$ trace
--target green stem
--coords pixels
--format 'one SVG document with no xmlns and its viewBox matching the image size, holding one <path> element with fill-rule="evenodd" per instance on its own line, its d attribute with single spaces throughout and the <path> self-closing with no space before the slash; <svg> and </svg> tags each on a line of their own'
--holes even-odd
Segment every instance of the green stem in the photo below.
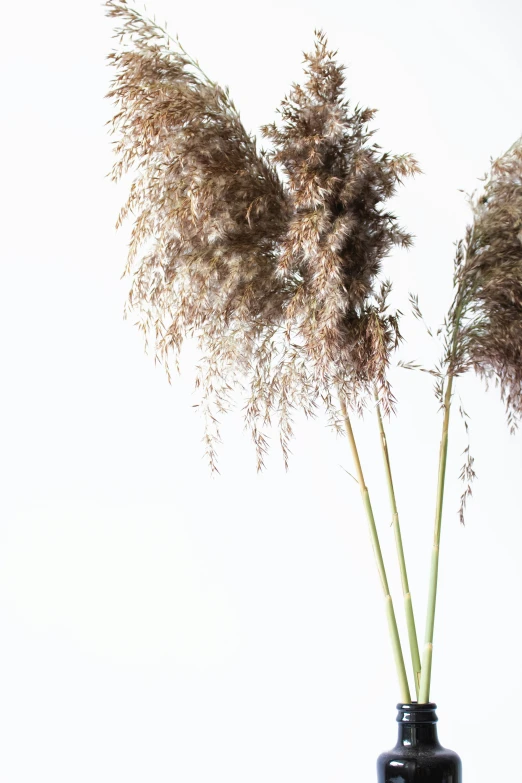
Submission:
<svg viewBox="0 0 522 783">
<path fill-rule="evenodd" d="M 447 457 L 449 423 L 453 377 L 451 373 L 447 380 L 444 402 L 444 415 L 440 447 L 438 480 L 434 534 L 431 563 L 425 638 L 419 696 L 419 703 L 425 703 L 429 701 L 433 647 L 434 624 L 437 592 L 438 572 L 441 526 L 446 467 Z"/>
<path fill-rule="evenodd" d="M 441 527 L 446 469 L 451 401 L 454 373 L 454 363 L 457 353 L 460 323 L 472 293 L 467 291 L 467 298 L 459 291 L 453 322 L 453 332 L 450 351 L 447 356 L 447 365 L 446 386 L 443 403 L 444 411 L 439 457 L 438 478 L 434 533 L 431 562 L 425 635 L 425 644 L 423 653 L 421 679 L 418 700 L 420 704 L 429 702 L 433 649 L 433 640 L 438 578 L 438 573 Z M 473 233 L 468 248 L 468 253 L 473 240 Z"/>
<path fill-rule="evenodd" d="M 376 526 L 368 490 L 365 483 L 359 456 L 348 412 L 343 399 L 340 395 L 340 405 L 348 438 L 354 461 L 357 478 L 369 526 L 370 534 L 377 567 L 385 600 L 385 607 L 390 635 L 403 703 L 409 703 L 411 699 L 400 641 L 392 599 L 390 593 Z"/>
<path fill-rule="evenodd" d="M 376 409 L 383 457 L 388 488 L 396 547 L 399 564 L 409 642 L 414 679 L 415 691 L 418 699 L 421 673 L 421 664 L 411 595 L 408 580 L 397 506 L 392 476 L 390 459 L 380 406 L 377 393 L 375 393 Z"/>
</svg>

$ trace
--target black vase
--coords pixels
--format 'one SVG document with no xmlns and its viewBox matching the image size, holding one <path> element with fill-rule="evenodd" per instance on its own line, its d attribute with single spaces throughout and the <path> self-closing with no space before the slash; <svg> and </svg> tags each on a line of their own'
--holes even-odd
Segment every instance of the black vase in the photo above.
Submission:
<svg viewBox="0 0 522 783">
<path fill-rule="evenodd" d="M 398 740 L 397 745 L 390 751 L 382 753 L 377 760 L 378 783 L 462 783 L 462 775 L 461 760 L 457 754 L 442 747 L 438 741 L 437 726 L 436 703 L 420 704 L 397 704 Z"/>
</svg>

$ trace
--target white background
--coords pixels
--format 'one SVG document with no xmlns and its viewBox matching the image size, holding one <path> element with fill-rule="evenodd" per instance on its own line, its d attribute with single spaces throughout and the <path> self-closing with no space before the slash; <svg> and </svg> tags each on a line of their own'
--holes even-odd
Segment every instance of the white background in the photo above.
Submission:
<svg viewBox="0 0 522 783">
<path fill-rule="evenodd" d="M 112 48 L 111 27 L 100 2 L 28 2 L 2 10 L 2 300 L 0 311 L 2 341 L 0 612 L 0 783 L 149 783 L 375 782 L 375 756 L 396 741 L 395 704 L 399 700 L 378 581 L 356 485 L 342 469 L 352 470 L 347 443 L 330 433 L 322 418 L 308 424 L 297 417 L 290 473 L 285 474 L 276 442 L 264 474 L 256 476 L 254 453 L 237 414 L 224 424 L 219 477 L 211 478 L 202 455 L 202 423 L 193 407 L 191 355 L 170 388 L 162 369 L 144 354 L 140 333 L 121 317 L 128 281 L 121 281 L 129 227 L 116 234 L 113 226 L 127 188 L 110 183 L 111 148 L 105 125 L 113 109 L 104 97 L 111 75 L 104 58 Z M 408 183 L 392 206 L 417 239 L 413 251 L 395 253 L 384 267 L 395 283 L 394 302 L 406 312 L 408 290 L 417 290 L 427 320 L 437 326 L 449 304 L 454 241 L 463 235 L 469 211 L 460 188 L 471 191 L 494 157 L 522 133 L 520 36 L 522 12 L 516 0 L 469 2 L 354 2 L 176 3 L 157 0 L 150 7 L 215 79 L 228 86 L 251 132 L 270 120 L 292 81 L 301 79 L 302 51 L 312 47 L 314 27 L 322 27 L 347 67 L 347 93 L 352 101 L 379 108 L 377 141 L 394 152 L 414 152 L 425 174 Z M 441 741 L 461 753 L 466 781 L 518 780 L 522 763 L 519 723 L 521 691 L 520 657 L 522 436 L 509 437 L 498 395 L 469 376 L 457 385 L 471 419 L 471 439 L 479 476 L 464 529 L 457 520 L 460 456 L 466 440 L 457 414 L 452 419 L 432 688 L 439 709 Z M 388 430 L 419 636 L 423 635 L 440 423 L 429 377 L 396 370 L 391 375 L 401 405 Z M 389 513 L 374 419 L 370 416 L 355 425 L 403 630 Z M 408 315 L 402 357 L 435 360 L 439 350 Z"/>
</svg>

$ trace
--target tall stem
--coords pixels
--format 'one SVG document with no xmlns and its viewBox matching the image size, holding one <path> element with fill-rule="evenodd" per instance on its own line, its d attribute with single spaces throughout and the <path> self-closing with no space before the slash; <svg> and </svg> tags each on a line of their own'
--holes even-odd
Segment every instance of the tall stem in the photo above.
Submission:
<svg viewBox="0 0 522 783">
<path fill-rule="evenodd" d="M 437 590 L 439 557 L 442 513 L 446 469 L 450 412 L 453 377 L 451 373 L 447 380 L 444 402 L 444 415 L 441 441 L 440 445 L 438 479 L 434 533 L 431 564 L 425 636 L 425 644 L 423 656 L 419 698 L 419 703 L 425 703 L 429 701 L 433 647 L 434 626 Z"/>
<path fill-rule="evenodd" d="M 400 572 L 409 642 L 416 696 L 419 697 L 419 691 L 421 672 L 421 664 L 411 595 L 409 586 L 398 513 L 386 436 L 379 402 L 377 393 L 375 392 L 376 408 L 381 444 L 390 502 L 395 540 Z"/>
<path fill-rule="evenodd" d="M 354 460 L 357 477 L 364 507 L 368 521 L 371 539 L 377 567 L 385 600 L 385 607 L 390 635 L 403 703 L 409 703 L 411 698 L 407 678 L 399 635 L 392 600 L 390 593 L 383 559 L 368 490 L 366 486 L 358 452 L 350 420 L 344 399 L 340 395 L 340 405 L 346 431 Z"/>
<path fill-rule="evenodd" d="M 433 640 L 437 590 L 441 526 L 446 469 L 451 401 L 454 373 L 454 363 L 457 353 L 460 324 L 466 309 L 467 300 L 463 293 L 459 292 L 453 323 L 453 333 L 450 349 L 446 359 L 448 368 L 446 378 L 446 386 L 443 403 L 444 413 L 439 455 L 438 480 L 433 544 L 431 562 L 425 634 L 425 642 L 422 663 L 421 679 L 418 699 L 419 703 L 427 703 L 429 699 L 433 650 Z M 467 291 L 468 302 L 471 296 L 471 292 Z"/>
</svg>

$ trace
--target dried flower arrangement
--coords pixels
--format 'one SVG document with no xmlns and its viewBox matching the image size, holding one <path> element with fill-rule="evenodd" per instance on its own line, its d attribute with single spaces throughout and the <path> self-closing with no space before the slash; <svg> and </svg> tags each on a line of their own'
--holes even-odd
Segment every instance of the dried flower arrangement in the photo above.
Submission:
<svg viewBox="0 0 522 783">
<path fill-rule="evenodd" d="M 156 354 L 169 373 L 169 359 L 176 364 L 185 338 L 196 339 L 201 358 L 197 376 L 205 425 L 206 452 L 215 471 L 219 415 L 230 409 L 239 392 L 245 392 L 244 416 L 254 441 L 259 469 L 267 449 L 266 427 L 275 415 L 286 465 L 292 433 L 292 412 L 298 409 L 313 417 L 319 404 L 325 407 L 335 428 L 346 433 L 351 448 L 381 582 L 403 703 L 412 701 L 378 534 L 349 416 L 370 404 L 377 410 L 406 614 L 415 693 L 420 704 L 429 702 L 438 559 L 453 379 L 470 369 L 499 386 L 512 430 L 522 413 L 522 138 L 493 164 L 481 194 L 469 197 L 473 218 L 463 241 L 457 243 L 453 300 L 444 325 L 445 352 L 434 373 L 443 413 L 434 540 L 424 654 L 421 664 L 383 419 L 394 410 L 394 399 L 386 373 L 400 338 L 398 315 L 388 308 L 389 281 L 380 282 L 382 262 L 394 246 L 410 247 L 412 238 L 384 206 L 404 179 L 421 171 L 413 156 L 383 153 L 367 128 L 376 111 L 351 106 L 344 96 L 344 74 L 322 32 L 317 32 L 313 53 L 305 55 L 305 85 L 294 85 L 279 109 L 280 121 L 261 128 L 272 146 L 269 152 L 257 150 L 255 138 L 246 131 L 227 90 L 214 83 L 166 30 L 129 6 L 125 0 L 107 0 L 107 14 L 121 23 L 115 34 L 120 46 L 109 58 L 117 72 L 108 95 L 117 106 L 111 129 L 118 134 L 113 180 L 133 169 L 137 174 L 117 225 L 131 214 L 134 220 L 126 272 L 133 275 L 127 308 L 137 311 L 144 336 L 153 335 Z M 462 476 L 470 482 L 474 474 L 469 454 Z M 466 487 L 461 512 L 471 489 Z"/>
</svg>

